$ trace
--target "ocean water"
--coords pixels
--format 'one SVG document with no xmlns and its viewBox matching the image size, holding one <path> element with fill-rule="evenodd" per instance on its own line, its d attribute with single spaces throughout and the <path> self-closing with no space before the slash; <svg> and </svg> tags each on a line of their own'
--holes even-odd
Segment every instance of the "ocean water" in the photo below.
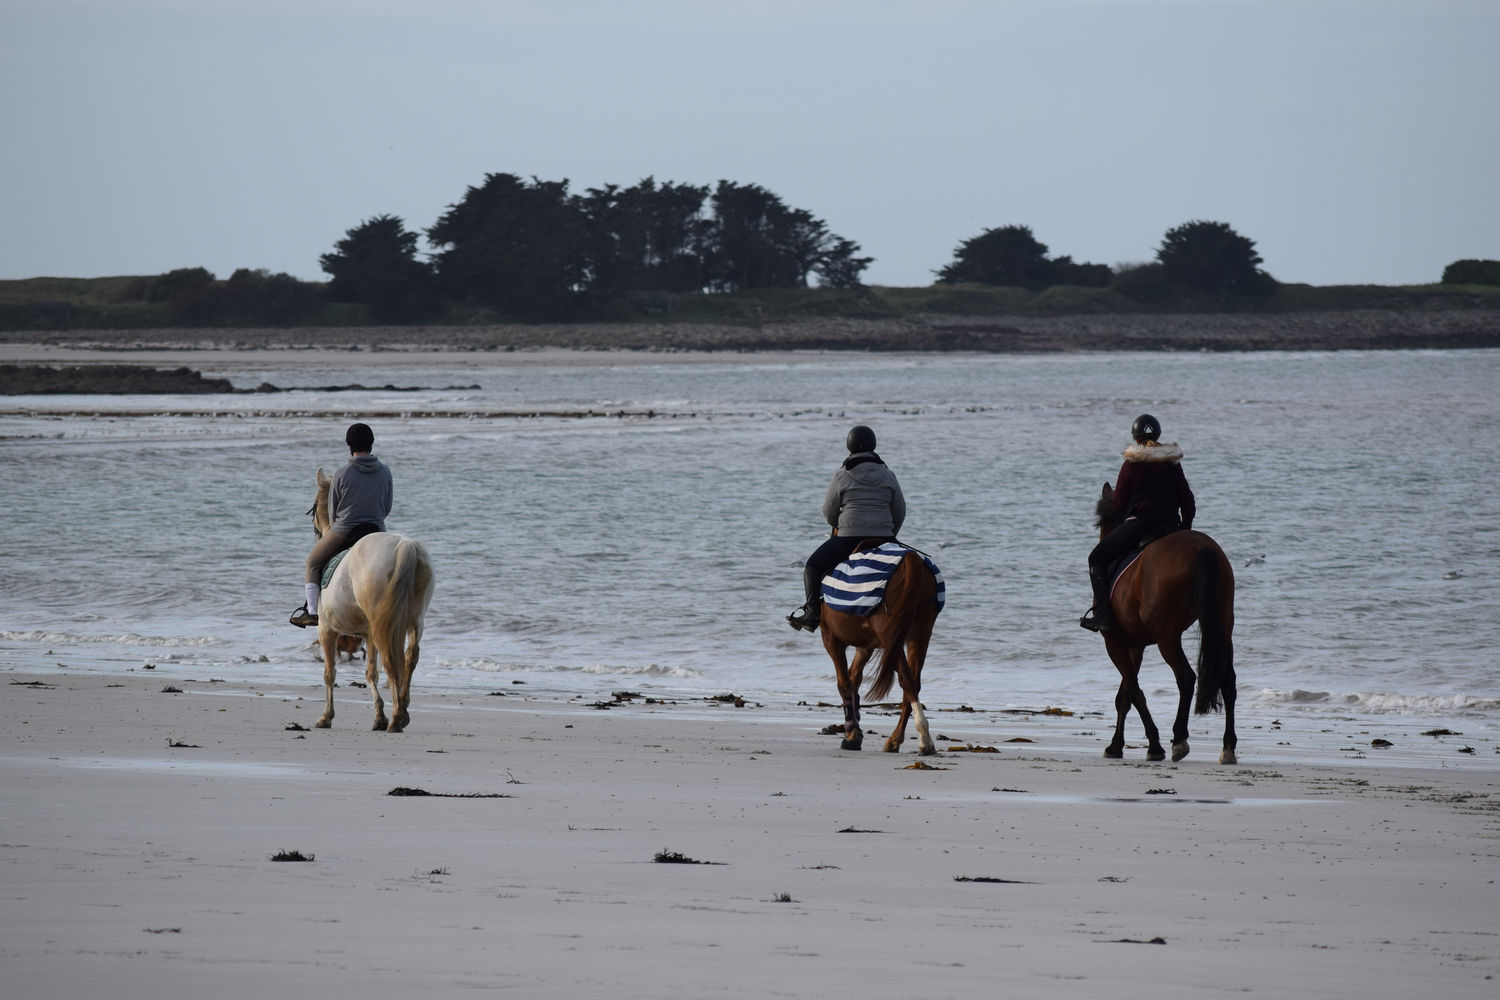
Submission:
<svg viewBox="0 0 1500 1000">
<path fill-rule="evenodd" d="M 0 669 L 117 672 L 153 665 L 176 676 L 318 686 L 321 669 L 312 634 L 285 624 L 300 599 L 315 470 L 344 462 L 343 428 L 365 418 L 397 483 L 390 528 L 424 541 L 433 558 L 437 585 L 414 689 L 599 696 L 625 689 L 665 698 L 733 693 L 774 705 L 836 700 L 831 669 L 816 637 L 790 631 L 782 617 L 800 602 L 800 562 L 826 534 L 818 509 L 852 423 L 871 424 L 909 499 L 904 540 L 932 554 L 949 587 L 923 678 L 927 705 L 1110 711 L 1117 678 L 1099 638 L 1075 625 L 1089 602 L 1085 566 L 1099 486 L 1115 477 L 1132 418 L 1151 411 L 1183 449 L 1202 529 L 1220 541 L 1237 573 L 1235 646 L 1243 726 L 1296 714 L 1500 730 L 1500 509 L 1495 442 L 1500 429 L 1500 351 L 1009 356 L 371 354 L 305 357 L 205 354 L 192 365 L 241 386 L 394 385 L 401 389 L 195 397 L 11 397 L 0 400 Z M 1171 714 L 1172 674 L 1150 649 L 1141 678 L 1160 718 Z"/>
</svg>

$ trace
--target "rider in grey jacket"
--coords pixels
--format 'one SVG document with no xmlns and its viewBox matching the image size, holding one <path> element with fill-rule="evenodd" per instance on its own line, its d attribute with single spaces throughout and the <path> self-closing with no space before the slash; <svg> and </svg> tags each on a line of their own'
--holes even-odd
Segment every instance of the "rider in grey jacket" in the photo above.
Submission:
<svg viewBox="0 0 1500 1000">
<path fill-rule="evenodd" d="M 792 628 L 815 631 L 819 626 L 821 603 L 821 581 L 864 540 L 895 541 L 906 514 L 906 504 L 897 478 L 875 452 L 876 440 L 874 432 L 861 424 L 850 430 L 846 442 L 850 455 L 831 479 L 821 512 L 835 533 L 806 560 L 804 574 L 805 604 L 786 618 Z"/>
<path fill-rule="evenodd" d="M 372 430 L 365 423 L 356 423 L 346 431 L 346 443 L 351 453 L 350 461 L 335 473 L 330 483 L 329 504 L 330 528 L 315 545 L 306 560 L 304 589 L 307 601 L 290 618 L 291 624 L 304 628 L 319 624 L 318 607 L 324 566 L 338 553 L 351 547 L 367 534 L 384 531 L 386 518 L 392 509 L 393 479 L 389 468 L 371 453 L 374 438 Z"/>
</svg>

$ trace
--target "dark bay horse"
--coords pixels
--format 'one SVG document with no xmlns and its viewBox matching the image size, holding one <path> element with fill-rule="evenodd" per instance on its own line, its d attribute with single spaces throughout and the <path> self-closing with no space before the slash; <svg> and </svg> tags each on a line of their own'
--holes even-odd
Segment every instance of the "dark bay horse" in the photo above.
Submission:
<svg viewBox="0 0 1500 1000">
<path fill-rule="evenodd" d="M 865 667 L 875 653 L 880 650 L 879 671 L 869 687 L 868 698 L 871 702 L 881 701 L 898 679 L 903 693 L 899 722 L 882 747 L 887 752 L 897 752 L 904 739 L 908 718 L 915 718 L 921 756 L 937 753 L 919 697 L 922 668 L 938 611 L 936 579 L 918 552 L 908 550 L 887 582 L 883 604 L 865 616 L 823 606 L 819 628 L 825 648 L 833 661 L 845 718 L 843 750 L 861 750 L 863 733 L 860 724 L 860 691 Z M 852 665 L 847 658 L 847 648 L 853 646 L 856 651 Z"/>
<path fill-rule="evenodd" d="M 1125 719 L 1134 705 L 1147 732 L 1149 761 L 1166 757 L 1138 681 L 1145 647 L 1155 644 L 1175 675 L 1179 696 L 1172 737 L 1172 761 L 1178 761 L 1188 755 L 1188 714 L 1197 680 L 1196 712 L 1203 715 L 1222 706 L 1226 720 L 1219 764 L 1237 764 L 1233 717 L 1236 687 L 1232 645 L 1234 576 L 1228 559 L 1213 539 L 1197 530 L 1176 531 L 1150 543 L 1114 584 L 1109 604 L 1117 626 L 1102 633 L 1110 657 L 1122 678 L 1115 701 L 1117 719 L 1114 737 L 1103 754 L 1111 758 L 1123 757 Z M 1101 538 L 1123 522 L 1125 516 L 1113 505 L 1111 486 L 1106 483 L 1096 509 Z M 1197 620 L 1201 633 L 1196 677 L 1182 646 L 1182 635 Z"/>
</svg>

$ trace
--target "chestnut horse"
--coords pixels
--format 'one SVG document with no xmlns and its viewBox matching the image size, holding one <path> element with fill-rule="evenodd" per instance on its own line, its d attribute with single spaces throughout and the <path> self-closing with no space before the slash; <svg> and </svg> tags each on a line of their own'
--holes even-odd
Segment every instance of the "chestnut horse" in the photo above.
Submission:
<svg viewBox="0 0 1500 1000">
<path fill-rule="evenodd" d="M 883 603 L 866 616 L 823 606 L 819 628 L 825 648 L 833 661 L 845 719 L 842 750 L 861 750 L 863 733 L 860 727 L 860 690 L 865 666 L 879 649 L 879 670 L 866 695 L 872 703 L 883 699 L 898 678 L 903 694 L 899 722 L 882 747 L 887 752 L 897 752 L 904 739 L 908 719 L 915 717 L 920 755 L 936 754 L 925 712 L 919 700 L 921 672 L 938 610 L 936 579 L 918 552 L 908 551 L 887 581 Z M 852 664 L 847 660 L 847 647 L 857 649 Z"/>
<path fill-rule="evenodd" d="M 1236 685 L 1231 634 L 1234 622 L 1234 578 L 1230 562 L 1215 541 L 1198 530 L 1177 531 L 1151 542 L 1115 581 L 1109 603 L 1117 626 L 1102 633 L 1109 655 L 1122 677 L 1115 701 L 1117 719 L 1114 737 L 1103 753 L 1109 758 L 1123 757 L 1125 720 L 1133 704 L 1148 735 L 1148 760 L 1163 760 L 1165 755 L 1138 679 L 1145 647 L 1155 644 L 1175 675 L 1179 697 L 1172 738 L 1172 761 L 1179 761 L 1189 754 L 1188 733 L 1189 705 L 1197 683 L 1196 713 L 1205 714 L 1222 706 L 1226 722 L 1219 764 L 1235 764 L 1237 740 L 1233 722 Z M 1096 510 L 1101 539 L 1124 520 L 1124 514 L 1115 508 L 1111 486 L 1106 482 Z M 1201 626 L 1196 678 L 1182 645 L 1182 635 L 1196 620 Z"/>
<path fill-rule="evenodd" d="M 318 635 L 324 658 L 325 711 L 315 724 L 318 728 L 330 728 L 334 715 L 333 687 L 340 636 L 359 636 L 366 640 L 366 676 L 375 711 L 372 729 L 400 732 L 408 725 L 411 678 L 419 657 L 424 618 L 433 592 L 433 573 L 427 551 L 421 543 L 394 533 L 378 532 L 359 539 L 336 568 L 319 601 Z M 318 490 L 312 511 L 315 535 L 321 538 L 331 525 L 328 509 L 330 482 L 320 467 L 317 473 Z M 379 667 L 384 662 L 393 715 L 387 720 L 379 690 Z"/>
</svg>

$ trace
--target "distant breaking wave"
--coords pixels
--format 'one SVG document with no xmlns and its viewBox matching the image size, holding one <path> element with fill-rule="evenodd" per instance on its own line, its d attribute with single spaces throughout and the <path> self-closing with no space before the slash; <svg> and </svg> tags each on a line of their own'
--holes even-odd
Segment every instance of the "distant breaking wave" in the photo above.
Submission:
<svg viewBox="0 0 1500 1000">
<path fill-rule="evenodd" d="M 470 670 L 487 673 L 573 674 L 689 680 L 703 678 L 702 671 L 688 667 L 654 664 L 645 665 L 617 664 L 566 665 L 511 662 L 500 662 L 483 658 L 439 659 L 436 664 L 446 670 Z"/>
<path fill-rule="evenodd" d="M 1340 693 L 1299 689 L 1263 689 L 1258 696 L 1261 702 L 1306 708 L 1326 707 L 1330 710 L 1379 715 L 1453 715 L 1493 713 L 1500 710 L 1500 698 L 1458 694 L 1451 695 L 1366 692 Z"/>
<path fill-rule="evenodd" d="M 99 635 L 86 635 L 62 632 L 0 630 L 0 640 L 61 645 L 78 644 L 108 644 L 128 646 L 161 647 L 209 647 L 222 644 L 222 640 L 212 636 L 192 637 L 176 637 L 144 636 L 132 633 Z"/>
</svg>

